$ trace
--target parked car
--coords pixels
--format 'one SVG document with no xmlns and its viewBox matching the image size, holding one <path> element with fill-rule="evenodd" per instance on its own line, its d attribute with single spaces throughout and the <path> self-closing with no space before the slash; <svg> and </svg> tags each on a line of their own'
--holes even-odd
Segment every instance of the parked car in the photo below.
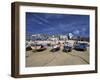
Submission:
<svg viewBox="0 0 100 80">
<path fill-rule="evenodd" d="M 74 44 L 74 48 L 75 50 L 86 51 L 87 49 L 87 44 L 85 43 L 81 43 L 77 42 L 79 43 Z"/>
<path fill-rule="evenodd" d="M 63 51 L 66 52 L 71 52 L 72 50 L 72 45 L 71 47 L 70 43 L 66 42 L 67 43 L 64 43 Z"/>
<path fill-rule="evenodd" d="M 55 52 L 60 50 L 60 46 L 56 44 L 57 45 L 53 45 L 51 51 L 51 52 Z"/>
</svg>

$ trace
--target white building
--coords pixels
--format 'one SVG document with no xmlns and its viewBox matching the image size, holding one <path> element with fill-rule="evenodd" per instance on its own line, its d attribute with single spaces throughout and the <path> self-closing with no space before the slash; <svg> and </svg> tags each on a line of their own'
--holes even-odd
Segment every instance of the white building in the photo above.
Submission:
<svg viewBox="0 0 100 80">
<path fill-rule="evenodd" d="M 64 40 L 68 40 L 68 36 L 64 35 L 60 35 L 60 39 Z"/>
</svg>

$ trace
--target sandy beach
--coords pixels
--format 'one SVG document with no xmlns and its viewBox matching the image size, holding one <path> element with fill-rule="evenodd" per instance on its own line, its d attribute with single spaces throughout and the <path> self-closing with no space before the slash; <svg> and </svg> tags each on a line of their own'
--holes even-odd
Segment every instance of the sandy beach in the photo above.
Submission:
<svg viewBox="0 0 100 80">
<path fill-rule="evenodd" d="M 55 66 L 70 65 L 76 65 L 89 64 L 89 48 L 88 46 L 86 51 L 77 51 L 73 49 L 71 52 L 65 52 L 61 51 L 64 49 L 62 48 L 58 51 L 54 52 L 50 52 L 51 48 L 49 46 L 46 50 L 39 52 L 34 52 L 33 50 L 27 51 L 26 52 L 26 67 L 32 67 L 47 66 Z M 70 42 L 73 43 L 73 42 L 74 41 Z"/>
</svg>

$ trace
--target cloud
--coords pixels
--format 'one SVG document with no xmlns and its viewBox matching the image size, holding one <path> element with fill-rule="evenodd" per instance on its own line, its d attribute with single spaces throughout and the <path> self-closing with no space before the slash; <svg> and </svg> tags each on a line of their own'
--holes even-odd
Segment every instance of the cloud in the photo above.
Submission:
<svg viewBox="0 0 100 80">
<path fill-rule="evenodd" d="M 63 16 L 65 15 L 59 14 L 58 15 L 50 13 L 48 14 L 45 13 L 44 16 L 46 19 L 55 19 L 53 18 L 57 19 L 65 17 Z"/>
<path fill-rule="evenodd" d="M 80 32 L 79 30 L 75 30 L 73 33 L 77 35 L 81 33 Z"/>
</svg>

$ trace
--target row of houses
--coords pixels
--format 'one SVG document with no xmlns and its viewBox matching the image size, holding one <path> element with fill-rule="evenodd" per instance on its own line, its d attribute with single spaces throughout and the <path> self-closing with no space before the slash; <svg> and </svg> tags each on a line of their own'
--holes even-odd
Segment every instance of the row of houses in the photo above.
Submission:
<svg viewBox="0 0 100 80">
<path fill-rule="evenodd" d="M 38 34 L 26 35 L 26 41 L 28 41 L 33 40 L 31 41 L 40 40 L 48 40 L 53 41 L 62 40 L 66 41 L 67 40 L 72 40 L 85 41 L 89 41 L 89 37 L 75 36 L 71 33 L 65 35 L 61 34 L 55 34 L 51 35 L 45 34 Z"/>
</svg>

